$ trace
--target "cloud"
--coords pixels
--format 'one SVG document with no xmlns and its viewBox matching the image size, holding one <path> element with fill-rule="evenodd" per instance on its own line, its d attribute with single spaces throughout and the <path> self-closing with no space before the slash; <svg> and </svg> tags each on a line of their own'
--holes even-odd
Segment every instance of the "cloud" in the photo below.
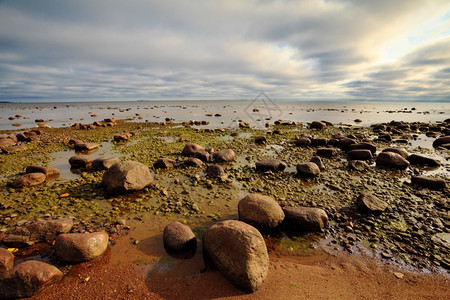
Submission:
<svg viewBox="0 0 450 300">
<path fill-rule="evenodd" d="M 449 61 L 447 32 L 429 34 L 436 28 L 444 28 L 450 18 L 450 4 L 445 1 L 259 1 L 240 1 L 234 0 L 218 2 L 192 1 L 147 1 L 141 0 L 119 1 L 63 1 L 47 0 L 37 1 L 9 0 L 0 3 L 0 98 L 16 99 L 33 97 L 47 99 L 88 98 L 230 98 L 234 99 L 251 98 L 260 91 L 265 91 L 274 98 L 325 99 L 409 99 L 431 98 L 442 101 L 448 94 L 447 88 Z M 396 53 L 395 61 L 385 62 L 386 53 Z M 414 46 L 406 43 L 414 37 Z M 398 54 L 399 49 L 407 49 L 406 53 Z"/>
</svg>

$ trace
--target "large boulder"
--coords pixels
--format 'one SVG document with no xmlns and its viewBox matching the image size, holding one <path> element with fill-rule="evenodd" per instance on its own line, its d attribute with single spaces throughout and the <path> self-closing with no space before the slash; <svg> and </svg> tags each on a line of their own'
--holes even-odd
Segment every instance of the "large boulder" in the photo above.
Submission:
<svg viewBox="0 0 450 300">
<path fill-rule="evenodd" d="M 254 292 L 263 284 L 269 268 L 269 259 L 265 242 L 259 231 L 255 228 L 241 221 L 227 220 L 215 224 L 204 232 L 202 239 L 204 254 L 231 283 L 237 287 L 247 292 Z"/>
<path fill-rule="evenodd" d="M 113 156 L 108 156 L 104 157 L 99 157 L 93 160 L 92 164 L 92 168 L 95 170 L 107 170 L 114 164 L 120 161 L 121 160 L 117 157 Z"/>
<path fill-rule="evenodd" d="M 421 155 L 415 154 L 413 154 L 409 156 L 408 155 L 407 159 L 411 165 L 418 165 L 432 167 L 439 167 L 441 164 L 440 160 L 431 158 Z"/>
<path fill-rule="evenodd" d="M 153 183 L 153 177 L 148 167 L 141 163 L 134 161 L 124 161 L 122 162 L 118 162 L 113 165 L 104 173 L 102 181 L 103 184 L 106 188 L 108 193 L 128 193 L 140 190 Z"/>
<path fill-rule="evenodd" d="M 392 168 L 403 170 L 409 167 L 409 162 L 399 154 L 392 152 L 382 152 L 380 153 L 379 153 L 376 159 L 376 165 L 379 166 L 383 167 Z"/>
<path fill-rule="evenodd" d="M 214 161 L 219 163 L 228 162 L 234 161 L 236 157 L 234 150 L 230 149 L 224 149 L 213 153 L 213 157 Z"/>
<path fill-rule="evenodd" d="M 406 149 L 402 147 L 389 147 L 391 148 L 386 148 L 381 151 L 384 152 L 392 152 L 396 153 L 400 155 L 404 158 L 406 159 L 409 155 Z"/>
<path fill-rule="evenodd" d="M 0 248 L 0 273 L 1 273 L 10 269 L 14 266 L 14 255 L 10 252 L 7 250 L 3 248 Z"/>
<path fill-rule="evenodd" d="M 35 186 L 41 184 L 45 182 L 46 178 L 45 174 L 41 173 L 30 173 L 23 175 L 16 178 L 10 184 L 16 187 L 28 187 Z"/>
<path fill-rule="evenodd" d="M 164 228 L 163 237 L 164 245 L 165 249 L 169 252 L 175 252 L 186 251 L 193 248 L 196 248 L 197 241 L 195 236 L 190 227 L 179 222 L 172 222 Z"/>
<path fill-rule="evenodd" d="M 187 156 L 191 156 L 197 152 L 200 151 L 204 151 L 204 149 L 201 145 L 193 143 L 187 143 L 182 151 L 182 155 Z"/>
<path fill-rule="evenodd" d="M 106 250 L 108 246 L 109 238 L 108 234 L 104 231 L 99 232 L 87 233 L 72 233 L 62 234 L 58 236 L 55 242 L 54 249 L 56 256 L 65 262 L 74 263 L 89 261 L 102 255 Z"/>
<path fill-rule="evenodd" d="M 4 299 L 23 298 L 30 297 L 47 287 L 57 282 L 63 278 L 63 273 L 57 268 L 44 262 L 29 260 L 17 265 L 8 271 L 0 275 L 0 298 Z"/>
<path fill-rule="evenodd" d="M 323 209 L 319 208 L 309 207 L 284 207 L 283 210 L 285 214 L 285 223 L 288 228 L 291 229 L 303 232 L 314 231 L 323 231 L 328 225 L 328 217 L 326 213 Z"/>
<path fill-rule="evenodd" d="M 156 169 L 168 169 L 168 168 L 176 166 L 177 164 L 175 160 L 168 158 L 159 158 L 153 165 L 153 167 Z"/>
<path fill-rule="evenodd" d="M 358 197 L 356 203 L 358 210 L 362 212 L 365 212 L 378 214 L 384 211 L 388 206 L 388 204 L 384 201 L 375 196 L 370 193 L 366 192 L 362 192 Z"/>
<path fill-rule="evenodd" d="M 72 156 L 69 160 L 69 163 L 71 167 L 71 168 L 76 169 L 82 168 L 87 169 L 91 167 L 93 162 L 93 158 L 91 156 L 87 155 L 74 155 L 76 156 Z"/>
<path fill-rule="evenodd" d="M 312 162 L 305 162 L 307 163 L 302 163 L 297 165 L 296 167 L 297 171 L 297 175 L 304 178 L 312 178 L 318 176 L 320 173 L 320 169 L 316 163 Z"/>
<path fill-rule="evenodd" d="M 325 169 L 325 166 L 320 156 L 313 156 L 310 161 L 311 162 L 315 163 L 319 168 L 321 171 Z"/>
<path fill-rule="evenodd" d="M 271 197 L 258 194 L 250 194 L 240 200 L 238 205 L 239 219 L 261 230 L 268 230 L 277 227 L 284 219 L 284 215 L 283 211 L 278 203 Z"/>
<path fill-rule="evenodd" d="M 256 169 L 263 172 L 270 171 L 276 172 L 279 171 L 283 171 L 287 166 L 287 164 L 281 160 L 277 159 L 266 159 L 268 160 L 263 160 L 255 162 Z"/>
<path fill-rule="evenodd" d="M 441 189 L 445 189 L 446 185 L 445 179 L 437 177 L 418 176 L 414 176 L 411 178 L 411 182 L 422 187 L 438 190 Z"/>
<path fill-rule="evenodd" d="M 32 223 L 24 227 L 18 227 L 12 232 L 8 235 L 3 238 L 2 243 L 10 247 L 15 247 L 20 248 L 30 246 L 36 243 L 41 242 L 46 242 L 50 243 L 54 241 L 58 234 L 65 233 L 69 232 L 73 226 L 73 219 L 69 218 L 61 218 L 63 219 L 49 220 L 43 220 Z"/>
</svg>

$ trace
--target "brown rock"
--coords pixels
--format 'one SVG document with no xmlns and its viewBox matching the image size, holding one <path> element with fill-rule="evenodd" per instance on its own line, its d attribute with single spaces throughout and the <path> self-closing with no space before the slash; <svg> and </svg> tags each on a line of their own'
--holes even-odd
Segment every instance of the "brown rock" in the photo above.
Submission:
<svg viewBox="0 0 450 300">
<path fill-rule="evenodd" d="M 219 163 L 228 162 L 234 161 L 236 156 L 234 151 L 231 149 L 222 149 L 224 150 L 217 151 L 213 153 L 213 157 L 214 161 Z"/>
<path fill-rule="evenodd" d="M 76 169 L 82 168 L 87 169 L 91 167 L 93 162 L 93 158 L 91 156 L 87 155 L 74 155 L 76 156 L 72 156 L 69 160 L 69 163 L 71 167 L 71 168 Z"/>
<path fill-rule="evenodd" d="M 271 197 L 258 194 L 250 194 L 245 197 L 239 201 L 238 207 L 239 217 L 240 220 L 249 224 L 261 230 L 268 230 L 277 227 L 284 219 L 284 214 L 279 204 Z"/>
<path fill-rule="evenodd" d="M 315 129 L 322 130 L 326 128 L 327 127 L 326 123 L 319 121 L 314 121 L 310 124 L 309 128 L 311 129 Z"/>
<path fill-rule="evenodd" d="M 187 251 L 193 248 L 196 248 L 197 241 L 195 236 L 190 227 L 179 222 L 173 222 L 166 226 L 164 229 L 163 237 L 165 249 L 169 252 Z"/>
<path fill-rule="evenodd" d="M 204 162 L 208 162 L 210 159 L 210 153 L 204 150 L 203 151 L 199 151 L 195 153 L 194 153 L 192 157 L 202 160 Z"/>
<path fill-rule="evenodd" d="M 102 183 L 106 188 L 107 192 L 112 194 L 115 193 L 127 193 L 134 192 L 140 190 L 153 183 L 153 177 L 148 167 L 141 163 L 134 161 L 125 161 L 121 162 L 118 162 L 112 165 L 104 174 L 102 179 Z"/>
<path fill-rule="evenodd" d="M 25 145 L 14 145 L 16 146 L 11 146 L 3 148 L 2 151 L 5 153 L 13 153 L 15 152 L 27 150 L 27 146 Z"/>
<path fill-rule="evenodd" d="M 436 177 L 418 176 L 414 176 L 411 178 L 411 182 L 422 187 L 438 190 L 441 189 L 445 189 L 446 185 L 446 183 L 444 179 L 439 177 L 434 178 Z"/>
<path fill-rule="evenodd" d="M 262 160 L 255 163 L 256 169 L 263 172 L 271 171 L 273 172 L 284 171 L 284 170 L 287 166 L 288 165 L 284 162 L 278 159 L 268 159 L 266 160 Z"/>
<path fill-rule="evenodd" d="M 308 178 L 312 178 L 318 176 L 320 173 L 320 169 L 316 163 L 310 162 L 305 162 L 307 163 L 302 163 L 297 165 L 296 167 L 297 171 L 297 175 L 301 177 Z"/>
<path fill-rule="evenodd" d="M 402 147 L 397 147 L 393 148 L 386 148 L 381 151 L 384 152 L 391 152 L 396 153 L 400 155 L 404 158 L 406 159 L 409 155 L 406 149 Z"/>
<path fill-rule="evenodd" d="M 75 144 L 75 150 L 78 151 L 90 151 L 98 148 L 98 144 L 94 143 L 77 143 L 79 144 Z"/>
<path fill-rule="evenodd" d="M 325 166 L 320 156 L 313 156 L 310 161 L 311 162 L 315 163 L 319 168 L 320 170 L 324 170 L 325 168 Z"/>
<path fill-rule="evenodd" d="M 184 162 L 185 165 L 190 166 L 201 166 L 203 165 L 203 161 L 197 158 L 189 157 L 191 158 L 186 159 Z"/>
<path fill-rule="evenodd" d="M 231 283 L 237 287 L 247 292 L 254 292 L 263 284 L 269 268 L 269 259 L 265 242 L 262 236 L 257 229 L 243 222 L 231 220 L 216 223 L 204 232 L 202 239 L 204 254 Z"/>
<path fill-rule="evenodd" d="M 356 149 L 348 152 L 348 156 L 349 160 L 370 160 L 373 158 L 372 153 L 370 150 L 366 149 Z"/>
<path fill-rule="evenodd" d="M 4 272 L 10 269 L 14 266 L 14 255 L 10 252 L 7 250 L 3 248 L 0 248 L 0 273 Z"/>
<path fill-rule="evenodd" d="M 109 156 L 105 157 L 99 157 L 93 160 L 92 164 L 92 168 L 95 170 L 107 170 L 114 164 L 120 161 L 121 160 L 117 157 L 112 156 Z"/>
<path fill-rule="evenodd" d="M 226 178 L 227 176 L 222 166 L 216 165 L 211 165 L 207 167 L 206 172 L 207 175 L 212 178 Z"/>
<path fill-rule="evenodd" d="M 359 171 L 363 171 L 369 169 L 370 167 L 365 161 L 357 160 L 352 160 L 348 162 L 348 168 Z"/>
<path fill-rule="evenodd" d="M 108 246 L 109 238 L 108 234 L 104 231 L 99 232 L 89 233 L 74 233 L 62 234 L 58 236 L 55 242 L 54 248 L 56 256 L 65 262 L 76 263 L 87 261 L 91 260 L 103 254 L 106 250 Z"/>
<path fill-rule="evenodd" d="M 341 150 L 337 148 L 318 148 L 316 152 L 316 155 L 322 157 L 329 158 L 333 158 L 338 156 L 341 152 Z"/>
<path fill-rule="evenodd" d="M 409 162 L 405 159 L 399 154 L 392 152 L 382 152 L 380 153 L 379 153 L 376 159 L 376 165 L 389 168 L 393 168 L 403 170 L 409 167 Z"/>
<path fill-rule="evenodd" d="M 328 217 L 326 213 L 323 209 L 311 207 L 284 207 L 283 211 L 285 214 L 285 222 L 288 228 L 304 232 L 311 231 L 323 231 L 328 225 Z"/>
<path fill-rule="evenodd" d="M 154 163 L 153 167 L 156 169 L 166 169 L 171 167 L 175 167 L 177 164 L 175 160 L 168 158 L 160 158 Z"/>
<path fill-rule="evenodd" d="M 360 211 L 364 212 L 375 213 L 377 214 L 382 212 L 389 206 L 386 202 L 381 200 L 375 196 L 367 192 L 362 192 L 358 197 L 356 203 L 357 206 Z"/>
<path fill-rule="evenodd" d="M 349 150 L 366 149 L 371 151 L 372 155 L 374 155 L 375 154 L 377 149 L 376 146 L 370 143 L 356 143 L 358 144 L 353 144 L 349 145 Z"/>
<path fill-rule="evenodd" d="M 295 140 L 295 142 L 296 146 L 305 147 L 311 146 L 312 144 L 311 139 L 307 137 L 299 137 L 299 138 Z"/>
<path fill-rule="evenodd" d="M 55 168 L 46 167 L 42 166 L 32 165 L 33 166 L 28 166 L 26 169 L 26 173 L 41 173 L 45 174 L 46 177 L 50 177 L 59 176 L 59 170 Z"/>
<path fill-rule="evenodd" d="M 35 186 L 41 184 L 45 182 L 46 178 L 45 174 L 41 173 L 30 173 L 23 175 L 16 178 L 10 184 L 16 187 L 26 187 Z"/>
<path fill-rule="evenodd" d="M 437 138 L 434 142 L 433 140 L 433 144 L 432 144 L 434 148 L 436 148 L 445 144 L 450 144 L 450 136 L 445 136 L 443 137 Z"/>
<path fill-rule="evenodd" d="M 16 144 L 16 143 L 13 139 L 7 138 L 4 138 L 0 139 L 0 148 L 8 147 Z"/>
<path fill-rule="evenodd" d="M 407 159 L 411 165 L 417 165 L 433 167 L 439 167 L 441 164 L 440 160 L 432 158 L 430 158 L 422 155 L 414 154 L 413 154 L 409 156 L 408 155 Z"/>
<path fill-rule="evenodd" d="M 259 136 L 255 137 L 255 143 L 258 144 L 263 144 L 267 143 L 267 140 L 265 136 Z"/>
<path fill-rule="evenodd" d="M 193 143 L 187 143 L 182 151 L 182 155 L 187 156 L 191 156 L 195 153 L 199 151 L 204 151 L 204 148 L 200 145 Z"/>
</svg>

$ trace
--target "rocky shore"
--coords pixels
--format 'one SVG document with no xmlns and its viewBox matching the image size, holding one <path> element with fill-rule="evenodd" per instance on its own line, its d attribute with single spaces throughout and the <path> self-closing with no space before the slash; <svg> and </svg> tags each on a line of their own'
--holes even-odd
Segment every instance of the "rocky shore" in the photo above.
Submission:
<svg viewBox="0 0 450 300">
<path fill-rule="evenodd" d="M 263 286 L 270 261 L 262 259 L 270 243 L 280 244 L 281 237 L 312 235 L 319 238 L 311 246 L 319 246 L 329 252 L 365 253 L 383 261 L 414 269 L 448 274 L 450 268 L 449 243 L 450 122 L 449 118 L 438 124 L 395 122 L 365 127 L 317 121 L 309 124 L 281 121 L 266 124 L 267 128 L 202 129 L 202 122 L 173 123 L 169 117 L 166 122 L 150 123 L 136 123 L 110 119 L 66 128 L 40 128 L 24 132 L 6 131 L 1 133 L 0 180 L 0 236 L 5 266 L 0 265 L 0 286 L 23 281 L 19 270 L 30 255 L 30 246 L 45 245 L 45 254 L 37 246 L 35 252 L 45 259 L 49 267 L 58 266 L 62 271 L 23 292 L 16 288 L 17 294 L 2 294 L 3 297 L 28 297 L 58 280 L 75 264 L 101 256 L 108 246 L 108 240 L 131 231 L 128 222 L 145 222 L 157 217 L 180 221 L 170 232 L 175 232 L 175 240 L 169 237 L 165 245 L 178 252 L 194 235 L 214 266 L 236 286 L 248 292 L 253 292 Z M 240 263 L 230 254 L 220 254 L 221 249 L 213 237 L 219 235 L 228 240 L 234 251 L 243 248 Z M 65 170 L 55 168 L 53 157 L 57 152 L 68 157 L 62 166 L 77 176 L 74 180 L 59 175 Z M 236 270 L 229 268 L 246 263 L 256 266 L 251 272 L 235 278 Z M 94 234 L 97 247 L 87 254 L 82 246 Z M 188 232 L 186 240 L 178 239 L 178 232 Z M 252 238 L 241 240 L 242 232 L 249 232 Z M 259 249 L 262 242 L 263 247 L 254 254 L 245 249 Z M 11 254 L 16 255 L 16 264 L 11 263 Z M 66 219 L 71 226 L 53 225 L 63 223 Z M 183 229 L 182 225 L 193 228 L 193 232 Z M 291 246 L 285 251 L 295 252 Z"/>
</svg>

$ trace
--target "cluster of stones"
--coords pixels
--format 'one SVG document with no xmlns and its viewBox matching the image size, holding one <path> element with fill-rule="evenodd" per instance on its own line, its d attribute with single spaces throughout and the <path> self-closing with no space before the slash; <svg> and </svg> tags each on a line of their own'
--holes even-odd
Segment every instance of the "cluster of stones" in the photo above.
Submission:
<svg viewBox="0 0 450 300">
<path fill-rule="evenodd" d="M 72 127 L 83 130 L 95 129 L 96 128 L 107 127 L 116 126 L 117 124 L 115 119 L 113 118 L 107 118 L 102 121 L 96 121 L 91 124 L 74 123 L 72 126 Z"/>
<path fill-rule="evenodd" d="M 22 248 L 28 247 L 38 243 L 46 243 L 53 244 L 54 252 L 55 257 L 60 261 L 71 264 L 89 261 L 100 256 L 106 251 L 109 241 L 109 237 L 107 233 L 103 232 L 97 232 L 81 234 L 77 233 L 69 233 L 73 226 L 73 219 L 65 218 L 66 219 L 48 220 L 41 220 L 22 227 L 18 227 L 7 235 L 1 240 L 1 244 L 7 247 Z M 34 260 L 28 260 L 14 265 L 14 255 L 5 248 L 0 248 L 0 298 L 19 298 L 30 297 L 47 287 L 56 283 L 62 279 L 64 275 L 58 268 L 50 264 Z"/>
<path fill-rule="evenodd" d="M 0 146 L 1 152 L 6 153 L 11 153 L 19 151 L 22 151 L 27 149 L 26 143 L 36 142 L 39 141 L 39 136 L 44 133 L 41 129 L 34 129 L 32 130 L 21 133 L 14 135 L 0 135 Z"/>
<path fill-rule="evenodd" d="M 250 194 L 239 201 L 238 208 L 239 220 L 228 220 L 219 222 L 211 226 L 203 233 L 202 240 L 204 258 L 206 266 L 213 266 L 234 285 L 242 290 L 250 293 L 259 289 L 265 280 L 269 269 L 269 258 L 266 244 L 261 232 L 272 229 L 284 224 L 285 228 L 301 232 L 322 231 L 328 226 L 328 217 L 324 209 L 311 207 L 282 207 L 271 197 L 258 194 Z M 169 254 L 191 251 L 196 248 L 196 237 L 189 227 L 179 222 L 174 222 L 165 227 L 163 236 L 165 248 Z"/>
</svg>

